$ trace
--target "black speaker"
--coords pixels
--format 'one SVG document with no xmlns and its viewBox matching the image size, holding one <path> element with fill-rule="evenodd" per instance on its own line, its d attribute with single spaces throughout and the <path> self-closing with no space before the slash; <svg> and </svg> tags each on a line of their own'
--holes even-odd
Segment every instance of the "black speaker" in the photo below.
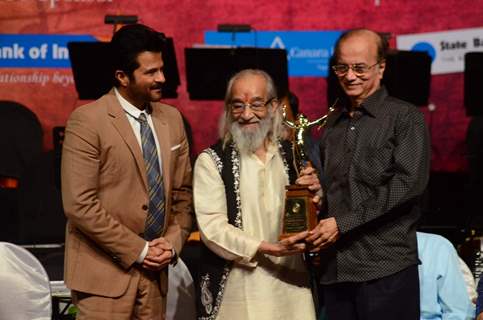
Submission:
<svg viewBox="0 0 483 320">
<path fill-rule="evenodd" d="M 76 90 L 80 99 L 94 100 L 99 98 L 110 90 L 113 85 L 114 72 L 112 64 L 112 57 L 109 42 L 69 42 L 68 45 L 69 54 Z M 177 98 L 177 88 L 180 84 L 180 80 L 176 57 L 173 40 L 172 38 L 166 38 L 166 42 L 162 54 L 164 65 L 164 70 L 166 81 L 163 85 L 162 94 L 164 98 Z"/>
<path fill-rule="evenodd" d="M 285 49 L 253 48 L 185 48 L 186 69 L 187 87 L 190 99 L 197 100 L 224 100 L 228 80 L 236 73 L 244 69 L 251 68 L 264 70 L 273 78 L 277 91 L 279 97 L 285 95 L 288 91 L 288 76 L 287 55 Z"/>
<path fill-rule="evenodd" d="M 175 49 L 173 38 L 167 36 L 166 41 L 162 54 L 163 54 L 164 70 L 166 81 L 163 85 L 162 90 L 162 94 L 163 98 L 178 98 L 177 89 L 181 84 L 180 79 Z"/>
<path fill-rule="evenodd" d="M 109 43 L 105 42 L 68 42 L 69 57 L 76 89 L 79 99 L 93 100 L 97 99 L 107 92 L 112 88 L 113 84 L 114 71 L 110 61 L 111 56 Z"/>
<path fill-rule="evenodd" d="M 430 90 L 431 68 L 431 58 L 426 52 L 408 51 L 395 50 L 389 52 L 386 58 L 386 67 L 382 82 L 386 87 L 390 95 L 400 99 L 414 104 L 418 106 L 423 106 L 428 104 Z M 333 104 L 337 97 L 343 96 L 343 91 L 339 84 L 336 76 L 331 72 L 328 77 L 328 91 L 327 96 L 329 105 Z M 331 58 L 331 67 L 334 62 Z"/>
<path fill-rule="evenodd" d="M 412 51 L 405 51 L 397 50 L 389 53 L 386 58 L 386 68 L 382 82 L 388 90 L 389 94 L 400 99 L 414 104 L 418 106 L 424 106 L 428 104 L 430 90 L 431 68 L 431 58 L 426 52 Z"/>
<path fill-rule="evenodd" d="M 464 103 L 466 110 L 466 116 L 483 116 L 483 90 L 481 77 L 483 74 L 483 52 L 469 52 L 465 54 L 464 86 Z"/>
</svg>

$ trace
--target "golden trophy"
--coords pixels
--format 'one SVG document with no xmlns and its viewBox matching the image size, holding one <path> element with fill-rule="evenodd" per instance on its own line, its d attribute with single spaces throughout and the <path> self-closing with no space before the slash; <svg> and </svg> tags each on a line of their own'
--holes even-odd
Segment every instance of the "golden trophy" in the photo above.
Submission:
<svg viewBox="0 0 483 320">
<path fill-rule="evenodd" d="M 314 194 L 307 186 L 293 185 L 286 186 L 286 197 L 282 223 L 282 229 L 280 239 L 286 238 L 306 230 L 311 230 L 318 224 L 317 213 L 317 209 L 315 204 L 312 200 Z M 294 165 L 297 175 L 300 175 L 300 171 L 306 167 L 312 166 L 306 152 L 306 142 L 309 129 L 317 125 L 321 128 L 325 125 L 328 116 L 335 108 L 330 106 L 329 113 L 311 122 L 304 114 L 298 114 L 295 121 L 291 121 L 287 119 L 286 106 L 282 106 L 283 114 L 284 124 L 294 130 L 294 140 L 292 146 Z"/>
</svg>

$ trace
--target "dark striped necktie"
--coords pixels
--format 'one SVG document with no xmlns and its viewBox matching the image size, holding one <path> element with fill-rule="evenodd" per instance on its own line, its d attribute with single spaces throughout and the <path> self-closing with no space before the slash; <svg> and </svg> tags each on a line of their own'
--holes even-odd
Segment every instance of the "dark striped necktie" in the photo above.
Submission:
<svg viewBox="0 0 483 320">
<path fill-rule="evenodd" d="M 144 236 L 146 240 L 150 241 L 160 236 L 163 228 L 165 212 L 165 205 L 163 181 L 160 171 L 159 160 L 154 137 L 151 129 L 149 125 L 145 114 L 141 113 L 138 119 L 140 126 L 141 138 L 144 161 L 145 161 L 149 195 L 149 207 L 145 227 Z"/>
</svg>

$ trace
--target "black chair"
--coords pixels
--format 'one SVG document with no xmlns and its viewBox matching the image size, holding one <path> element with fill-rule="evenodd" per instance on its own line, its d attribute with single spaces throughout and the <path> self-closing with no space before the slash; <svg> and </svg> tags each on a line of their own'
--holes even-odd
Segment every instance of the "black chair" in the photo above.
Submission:
<svg viewBox="0 0 483 320">
<path fill-rule="evenodd" d="M 42 151 L 42 129 L 39 121 L 35 114 L 24 106 L 16 102 L 8 101 L 0 101 L 0 149 L 2 152 L 2 157 L 0 157 L 0 180 L 3 184 L 0 188 L 0 207 L 2 213 L 0 227 L 0 240 L 19 243 L 20 232 L 19 228 L 20 224 L 19 206 L 20 200 L 20 188 L 26 186 L 23 182 L 27 169 L 40 155 Z"/>
<path fill-rule="evenodd" d="M 42 148 L 43 134 L 41 125 L 36 115 L 26 107 L 16 102 L 8 101 L 0 101 L 0 149 L 2 153 L 0 160 L 0 186 L 0 241 L 6 241 L 18 244 L 60 243 L 64 242 L 65 220 L 62 208 L 60 190 L 56 182 L 55 158 L 53 151 L 43 152 Z"/>
</svg>

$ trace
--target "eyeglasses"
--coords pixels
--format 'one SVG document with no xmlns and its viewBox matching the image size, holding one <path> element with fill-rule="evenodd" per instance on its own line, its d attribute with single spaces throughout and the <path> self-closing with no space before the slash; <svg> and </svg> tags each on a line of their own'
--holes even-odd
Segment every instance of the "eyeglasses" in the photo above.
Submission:
<svg viewBox="0 0 483 320">
<path fill-rule="evenodd" d="M 265 102 L 261 100 L 257 100 L 251 103 L 235 102 L 230 103 L 230 105 L 232 113 L 237 115 L 242 113 L 245 109 L 245 108 L 249 108 L 251 110 L 256 113 L 263 111 L 264 111 L 267 105 L 274 101 L 275 98 L 271 98 Z"/>
<path fill-rule="evenodd" d="M 356 76 L 362 76 L 366 74 L 369 70 L 380 63 L 380 61 L 379 61 L 374 64 L 370 66 L 367 65 L 362 63 L 358 64 L 346 65 L 348 64 L 337 64 L 333 66 L 332 67 L 332 68 L 334 72 L 337 76 L 343 76 L 347 74 L 350 69 L 351 69 Z"/>
</svg>

